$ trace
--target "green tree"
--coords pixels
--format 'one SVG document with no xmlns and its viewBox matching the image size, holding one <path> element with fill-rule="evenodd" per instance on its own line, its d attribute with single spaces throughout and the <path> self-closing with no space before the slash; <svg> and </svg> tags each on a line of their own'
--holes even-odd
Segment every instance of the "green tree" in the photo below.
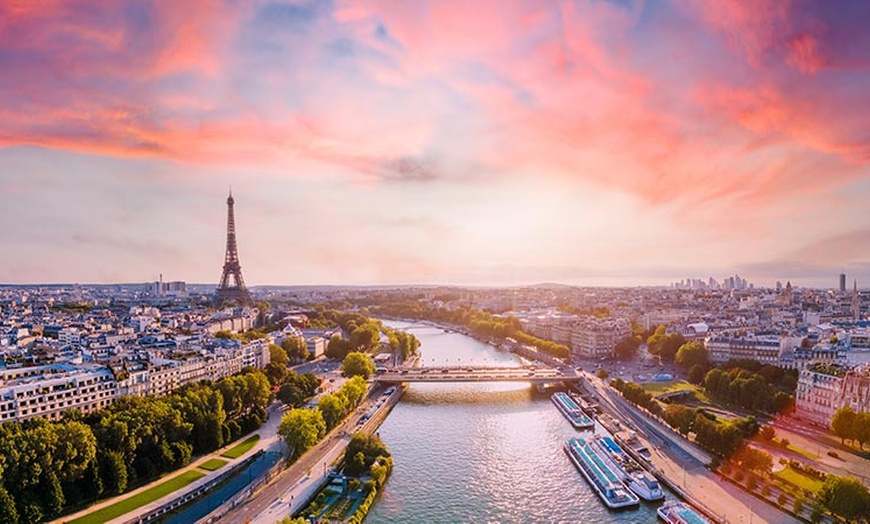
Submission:
<svg viewBox="0 0 870 524">
<path fill-rule="evenodd" d="M 342 359 L 347 355 L 350 350 L 350 345 L 347 340 L 343 339 L 340 335 L 336 334 L 331 337 L 328 343 L 324 354 L 329 358 L 337 360 Z"/>
<path fill-rule="evenodd" d="M 792 508 L 794 513 L 801 516 L 804 510 L 805 504 L 804 498 L 800 496 L 796 496 L 793 501 L 793 505 Z"/>
<path fill-rule="evenodd" d="M 342 375 L 346 377 L 352 377 L 359 376 L 366 380 L 375 372 L 376 368 L 372 360 L 371 356 L 365 353 L 357 352 L 351 352 L 342 360 L 341 369 Z"/>
<path fill-rule="evenodd" d="M 345 465 L 345 472 L 349 475 L 357 476 L 362 474 L 366 470 L 365 461 L 365 456 L 363 452 L 357 452 L 356 454 L 352 455 Z"/>
<path fill-rule="evenodd" d="M 699 384 L 703 383 L 706 373 L 705 367 L 701 365 L 695 364 L 690 369 L 688 375 L 688 381 L 693 384 Z"/>
<path fill-rule="evenodd" d="M 636 335 L 631 335 L 618 342 L 614 348 L 614 354 L 617 358 L 624 359 L 631 359 L 636 355 L 641 342 L 640 336 Z"/>
<path fill-rule="evenodd" d="M 866 486 L 853 477 L 845 477 L 829 474 L 826 478 L 818 494 L 818 500 L 834 513 L 848 520 L 856 520 L 870 510 L 870 495 Z"/>
<path fill-rule="evenodd" d="M 284 348 L 275 344 L 269 344 L 270 358 L 270 362 L 278 365 L 286 367 L 289 362 L 289 358 L 288 354 Z M 285 342 L 286 342 L 292 339 L 286 339 Z"/>
<path fill-rule="evenodd" d="M 599 369 L 596 374 L 598 378 L 603 380 L 607 379 L 610 375 L 608 371 L 604 369 Z"/>
<path fill-rule="evenodd" d="M 302 361 L 309 358 L 309 352 L 308 347 L 304 339 L 300 337 L 288 337 L 283 340 L 281 346 L 284 350 L 289 358 L 295 361 Z"/>
<path fill-rule="evenodd" d="M 675 362 L 684 370 L 688 370 L 695 366 L 706 366 L 708 362 L 707 350 L 702 342 L 696 341 L 692 341 L 681 345 L 675 355 Z"/>
<path fill-rule="evenodd" d="M 318 401 L 318 408 L 323 415 L 323 419 L 328 429 L 335 427 L 347 413 L 348 409 L 347 401 L 342 395 L 334 394 L 323 394 Z"/>
<path fill-rule="evenodd" d="M 0 484 L 0 514 L 4 518 L 3 522 L 7 522 L 10 524 L 17 524 L 19 520 L 18 517 L 18 512 L 16 508 L 14 499 L 10 495 L 4 487 Z"/>
<path fill-rule="evenodd" d="M 104 481 L 106 492 L 113 494 L 118 494 L 123 493 L 126 489 L 128 480 L 127 467 L 125 463 L 124 455 L 118 451 L 109 451 L 104 454 L 103 472 L 101 476 Z"/>
<path fill-rule="evenodd" d="M 349 343 L 352 350 L 356 351 L 360 350 L 364 351 L 368 351 L 375 347 L 378 343 L 380 338 L 380 329 L 379 325 L 373 322 L 368 322 L 359 326 L 350 333 L 350 338 Z"/>
<path fill-rule="evenodd" d="M 200 454 L 211 452 L 224 445 L 223 428 L 227 417 L 224 407 L 224 399 L 221 393 L 214 388 L 206 386 L 195 385 L 183 388 L 173 395 L 173 404 L 183 415 L 185 420 L 192 424 L 191 435 L 191 443 L 193 447 L 193 452 Z M 177 460 L 178 456 L 172 458 Z"/>
<path fill-rule="evenodd" d="M 269 381 L 272 386 L 279 386 L 284 383 L 288 375 L 288 369 L 286 366 L 270 362 L 263 370 Z"/>
<path fill-rule="evenodd" d="M 290 406 L 296 407 L 300 407 L 305 398 L 306 398 L 304 394 L 297 384 L 293 383 L 287 383 L 282 386 L 276 394 L 277 399 Z"/>
<path fill-rule="evenodd" d="M 341 395 L 346 399 L 349 409 L 358 406 L 362 400 L 364 398 L 368 388 L 366 381 L 361 376 L 356 376 L 345 382 L 345 383 L 340 390 Z"/>
<path fill-rule="evenodd" d="M 326 426 L 321 411 L 317 409 L 312 410 L 302 409 L 292 409 L 283 416 L 278 428 L 278 432 L 288 447 L 288 454 L 292 463 L 306 451 L 316 444 L 325 432 Z"/>
<path fill-rule="evenodd" d="M 821 522 L 822 518 L 823 518 L 824 514 L 823 508 L 818 504 L 814 504 L 811 509 L 811 512 L 809 518 L 810 522 L 815 523 Z"/>
<path fill-rule="evenodd" d="M 837 410 L 832 419 L 830 427 L 835 436 L 840 437 L 843 442 L 846 440 L 856 440 L 859 432 L 857 427 L 858 417 L 856 412 L 848 405 Z"/>
</svg>

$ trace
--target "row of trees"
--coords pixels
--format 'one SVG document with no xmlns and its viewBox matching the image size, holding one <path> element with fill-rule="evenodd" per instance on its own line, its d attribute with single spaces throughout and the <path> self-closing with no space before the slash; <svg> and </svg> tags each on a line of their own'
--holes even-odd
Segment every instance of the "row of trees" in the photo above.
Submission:
<svg viewBox="0 0 870 524">
<path fill-rule="evenodd" d="M 390 341 L 391 346 L 397 349 L 404 360 L 408 359 L 411 355 L 416 354 L 420 345 L 420 341 L 413 334 L 400 330 L 396 330 L 383 327 Z"/>
<path fill-rule="evenodd" d="M 495 316 L 487 312 L 466 307 L 453 309 L 435 307 L 426 302 L 416 301 L 412 302 L 400 302 L 378 305 L 371 309 L 377 313 L 394 317 L 433 321 L 448 324 L 463 326 L 480 336 L 498 339 L 512 338 L 520 343 L 532 346 L 543 352 L 558 358 L 567 359 L 570 355 L 570 351 L 567 346 L 533 336 L 522 331 L 519 320 L 514 317 Z"/>
<path fill-rule="evenodd" d="M 842 517 L 851 522 L 867 522 L 867 516 L 870 511 L 870 494 L 866 485 L 854 478 L 829 474 L 826 478 L 817 495 L 818 500 L 833 513 Z"/>
<path fill-rule="evenodd" d="M 645 409 L 654 415 L 660 417 L 665 413 L 661 403 L 656 400 L 652 395 L 635 382 L 627 382 L 619 378 L 610 381 L 610 385 L 620 392 L 625 399 Z"/>
<path fill-rule="evenodd" d="M 316 408 L 312 409 L 294 408 L 286 413 L 279 424 L 278 433 L 284 440 L 288 447 L 288 454 L 291 462 L 295 461 L 306 451 L 312 447 L 324 436 L 327 431 L 335 426 L 353 409 L 358 406 L 365 396 L 367 389 L 365 380 L 358 376 L 350 379 L 335 393 L 322 395 Z"/>
<path fill-rule="evenodd" d="M 740 448 L 745 438 L 752 436 L 758 431 L 758 424 L 753 417 L 740 418 L 726 421 L 720 421 L 713 415 L 701 408 L 692 408 L 678 404 L 669 404 L 665 410 L 663 419 L 672 427 L 681 433 L 684 437 L 689 438 L 690 433 L 694 433 L 694 441 L 703 448 L 721 457 L 729 457 Z"/>
<path fill-rule="evenodd" d="M 611 386 L 622 394 L 625 399 L 645 409 L 654 415 L 660 417 L 669 425 L 687 438 L 693 433 L 695 442 L 709 451 L 723 457 L 728 457 L 741 446 L 745 437 L 754 436 L 759 427 L 753 416 L 720 423 L 715 416 L 700 408 L 692 408 L 679 404 L 669 404 L 665 409 L 651 394 L 635 383 L 616 378 L 610 382 Z"/>
<path fill-rule="evenodd" d="M 350 411 L 357 407 L 366 394 L 367 388 L 365 380 L 359 376 L 355 376 L 349 380 L 336 392 L 322 395 L 318 402 L 318 409 L 322 412 L 327 430 L 331 429 L 337 425 Z"/>
<path fill-rule="evenodd" d="M 367 352 L 377 348 L 380 343 L 382 333 L 386 335 L 392 348 L 400 352 L 404 360 L 417 352 L 420 342 L 414 335 L 384 326 L 380 321 L 371 318 L 360 312 L 340 312 L 335 310 L 321 309 L 314 321 L 319 325 L 340 327 L 347 335 L 346 339 L 339 335 L 334 335 L 328 343 L 325 353 L 327 357 L 342 361 L 350 352 Z"/>
<path fill-rule="evenodd" d="M 848 440 L 859 444 L 862 450 L 866 444 L 870 443 L 870 413 L 865 412 L 857 413 L 849 406 L 838 409 L 831 421 L 831 431 L 844 441 Z"/>
<path fill-rule="evenodd" d="M 86 416 L 75 410 L 65 413 L 62 421 L 52 422 L 40 418 L 21 422 L 7 422 L 0 425 L 0 521 L 12 523 L 34 523 L 49 519 L 84 502 L 124 492 L 128 487 L 146 482 L 161 474 L 186 465 L 193 455 L 212 451 L 263 423 L 270 394 L 269 382 L 261 371 L 246 369 L 240 374 L 212 383 L 189 384 L 170 395 L 159 397 L 122 397 L 110 406 Z"/>
<path fill-rule="evenodd" d="M 749 410 L 780 413 L 788 411 L 794 403 L 793 395 L 788 392 L 778 388 L 775 382 L 758 373 L 736 366 L 726 370 L 717 368 L 709 371 L 704 377 L 703 386 L 706 393 L 712 397 L 727 403 Z"/>
</svg>

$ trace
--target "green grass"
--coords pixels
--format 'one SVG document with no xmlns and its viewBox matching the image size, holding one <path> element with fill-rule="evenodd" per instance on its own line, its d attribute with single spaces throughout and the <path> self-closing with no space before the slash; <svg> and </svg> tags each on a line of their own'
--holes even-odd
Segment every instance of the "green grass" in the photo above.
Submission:
<svg viewBox="0 0 870 524">
<path fill-rule="evenodd" d="M 796 486 L 802 489 L 814 492 L 821 488 L 823 482 L 817 479 L 804 474 L 794 469 L 789 466 L 775 473 L 774 476 L 786 482 Z"/>
<path fill-rule="evenodd" d="M 216 458 L 212 458 L 203 463 L 199 465 L 199 468 L 204 469 L 208 471 L 214 471 L 222 467 L 227 464 L 226 460 Z"/>
<path fill-rule="evenodd" d="M 255 434 L 248 438 L 244 441 L 223 453 L 221 456 L 232 459 L 238 458 L 252 448 L 260 438 L 260 434 Z"/>
<path fill-rule="evenodd" d="M 690 383 L 683 381 L 672 380 L 663 382 L 649 382 L 640 384 L 644 390 L 656 396 L 662 394 L 685 390 L 694 392 L 696 398 L 703 403 L 711 403 L 710 400 L 702 389 Z"/>
<path fill-rule="evenodd" d="M 798 447 L 790 443 L 787 448 L 787 449 L 793 452 L 801 455 L 809 459 L 814 460 L 819 459 L 818 455 L 812 453 L 808 451 Z"/>
<path fill-rule="evenodd" d="M 198 471 L 191 470 L 171 479 L 139 493 L 134 496 L 121 500 L 111 505 L 69 522 L 69 524 L 100 524 L 123 515 L 163 497 L 205 476 L 206 475 Z"/>
</svg>

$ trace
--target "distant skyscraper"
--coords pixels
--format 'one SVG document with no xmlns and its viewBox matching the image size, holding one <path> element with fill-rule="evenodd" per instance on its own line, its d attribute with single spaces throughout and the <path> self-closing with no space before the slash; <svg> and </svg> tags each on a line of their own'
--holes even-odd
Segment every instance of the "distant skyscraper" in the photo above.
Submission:
<svg viewBox="0 0 870 524">
<path fill-rule="evenodd" d="M 235 302 L 241 304 L 251 304 L 250 294 L 246 288 L 242 277 L 237 248 L 234 218 L 234 200 L 230 191 L 227 201 L 228 210 L 227 221 L 227 236 L 225 260 L 221 279 L 216 294 L 216 303 L 223 304 L 229 302 Z"/>
<path fill-rule="evenodd" d="M 846 292 L 846 275 L 844 274 L 840 274 L 839 277 L 839 290 L 842 294 Z"/>
<path fill-rule="evenodd" d="M 858 297 L 857 286 L 857 280 L 854 281 L 853 290 L 852 304 L 853 312 L 853 320 L 857 322 L 860 318 L 860 306 Z"/>
</svg>

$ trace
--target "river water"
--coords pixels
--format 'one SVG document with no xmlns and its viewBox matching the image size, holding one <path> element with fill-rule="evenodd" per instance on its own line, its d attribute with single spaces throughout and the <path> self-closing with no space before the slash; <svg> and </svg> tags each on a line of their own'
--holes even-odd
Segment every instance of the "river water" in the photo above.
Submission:
<svg viewBox="0 0 870 524">
<path fill-rule="evenodd" d="M 550 401 L 549 395 L 540 395 L 530 385 L 501 383 L 477 384 L 413 384 L 379 429 L 379 434 L 394 457 L 394 471 L 366 520 L 371 523 L 470 522 L 529 522 L 636 523 L 655 522 L 658 504 L 642 503 L 639 509 L 614 512 L 604 506 L 562 450 L 562 445 L 567 438 L 592 434 L 575 430 Z M 520 359 L 460 334 L 451 333 L 426 325 L 387 321 L 386 325 L 407 330 L 421 340 L 422 363 L 427 366 L 460 365 L 520 365 Z"/>
</svg>

